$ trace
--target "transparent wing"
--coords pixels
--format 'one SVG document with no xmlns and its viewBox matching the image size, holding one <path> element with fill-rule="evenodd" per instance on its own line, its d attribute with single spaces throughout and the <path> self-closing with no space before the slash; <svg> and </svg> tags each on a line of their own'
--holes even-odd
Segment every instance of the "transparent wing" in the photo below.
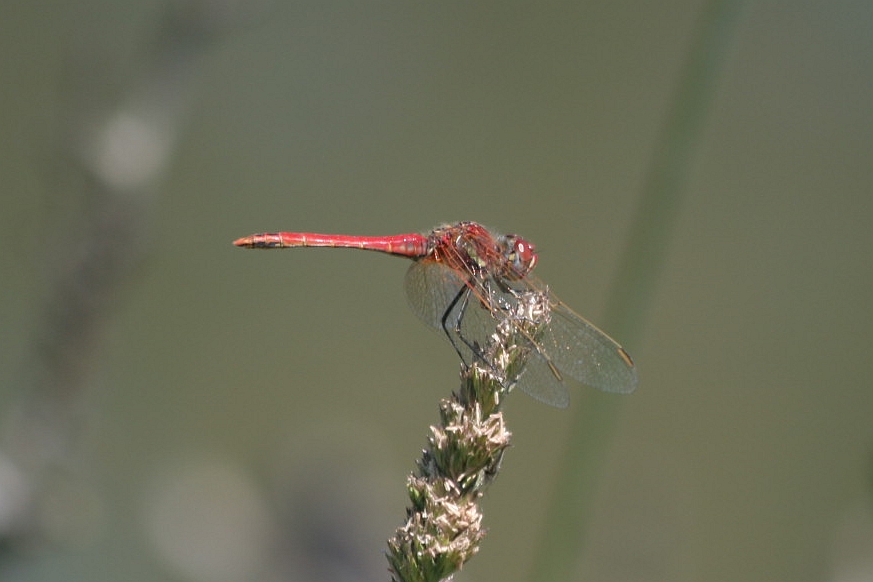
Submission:
<svg viewBox="0 0 873 582">
<path fill-rule="evenodd" d="M 598 328 L 574 312 L 549 292 L 550 320 L 538 337 L 532 338 L 530 359 L 516 384 L 519 388 L 541 402 L 564 409 L 570 403 L 566 382 L 569 378 L 605 392 L 616 393 L 629 393 L 635 390 L 638 382 L 636 369 L 630 357 L 620 345 Z M 438 262 L 422 260 L 414 263 L 406 273 L 405 288 L 410 307 L 428 326 L 445 333 L 466 364 L 472 363 L 495 330 L 497 323 L 512 311 L 520 293 L 548 289 L 533 277 L 511 282 L 512 291 L 500 291 L 501 285 L 487 279 L 473 281 L 469 286 L 460 273 Z"/>
<path fill-rule="evenodd" d="M 529 395 L 543 403 L 560 408 L 566 408 L 569 404 L 569 392 L 563 378 L 558 376 L 548 364 L 548 360 L 536 352 L 532 356 L 518 380 L 517 387 Z"/>
<path fill-rule="evenodd" d="M 491 307 L 491 302 L 483 293 L 481 281 L 468 285 L 461 274 L 453 269 L 435 261 L 422 260 L 412 264 L 406 273 L 405 288 L 408 301 L 412 311 L 429 326 L 442 333 L 453 346 L 465 364 L 470 365 L 477 358 L 495 330 L 497 321 Z"/>
<path fill-rule="evenodd" d="M 538 355 L 543 359 L 547 370 L 551 371 L 550 363 L 562 374 L 571 377 L 585 385 L 610 393 L 630 393 L 636 389 L 638 381 L 636 369 L 629 355 L 617 342 L 595 326 L 574 312 L 558 299 L 551 295 L 551 321 L 538 340 L 541 351 Z"/>
<path fill-rule="evenodd" d="M 458 272 L 438 262 L 426 260 L 420 260 L 413 263 L 406 272 L 404 287 L 409 305 L 413 312 L 428 325 L 443 332 L 443 318 L 458 295 L 466 286 L 465 281 Z"/>
</svg>

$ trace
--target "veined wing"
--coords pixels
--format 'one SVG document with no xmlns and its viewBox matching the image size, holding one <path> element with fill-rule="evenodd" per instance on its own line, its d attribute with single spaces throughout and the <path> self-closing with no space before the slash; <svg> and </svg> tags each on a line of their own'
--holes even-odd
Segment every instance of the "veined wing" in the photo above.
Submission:
<svg viewBox="0 0 873 582">
<path fill-rule="evenodd" d="M 605 392 L 622 394 L 634 392 L 638 383 L 637 371 L 629 354 L 614 340 L 594 325 L 577 314 L 555 297 L 550 297 L 551 309 L 551 320 L 539 338 L 540 355 L 546 362 L 546 368 L 555 367 L 561 374 L 569 376 L 584 384 Z"/>
<path fill-rule="evenodd" d="M 428 325 L 443 334 L 453 346 L 465 364 L 469 365 L 482 356 L 481 351 L 491 339 L 497 325 L 501 310 L 495 302 L 495 298 L 505 296 L 486 290 L 481 282 L 467 284 L 461 273 L 441 263 L 425 260 L 412 264 L 406 273 L 405 286 L 408 301 L 412 310 Z M 511 295 L 506 295 L 506 299 L 511 299 Z"/>
<path fill-rule="evenodd" d="M 428 325 L 439 331 L 443 331 L 443 319 L 452 305 L 458 298 L 460 292 L 466 287 L 466 283 L 458 272 L 441 263 L 425 259 L 414 262 L 407 271 L 404 283 L 404 287 L 409 305 L 413 312 Z"/>
</svg>

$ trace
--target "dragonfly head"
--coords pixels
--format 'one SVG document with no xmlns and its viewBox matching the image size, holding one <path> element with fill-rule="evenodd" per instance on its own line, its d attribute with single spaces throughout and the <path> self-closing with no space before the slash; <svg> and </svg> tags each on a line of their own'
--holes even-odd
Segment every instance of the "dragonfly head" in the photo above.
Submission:
<svg viewBox="0 0 873 582">
<path fill-rule="evenodd" d="M 537 256 L 534 245 L 526 240 L 516 235 L 505 235 L 501 241 L 501 248 L 507 261 L 507 276 L 513 279 L 519 279 L 527 275 L 535 267 L 537 260 Z"/>
</svg>

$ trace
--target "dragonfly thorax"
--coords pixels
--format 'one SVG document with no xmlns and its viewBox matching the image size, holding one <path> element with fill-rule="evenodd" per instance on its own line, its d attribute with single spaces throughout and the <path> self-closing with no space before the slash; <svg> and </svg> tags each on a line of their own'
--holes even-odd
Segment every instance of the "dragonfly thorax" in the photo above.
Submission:
<svg viewBox="0 0 873 582">
<path fill-rule="evenodd" d="M 434 259 L 461 273 L 476 274 L 486 273 L 492 276 L 510 281 L 522 280 L 534 267 L 537 261 L 534 245 L 516 235 L 508 235 L 502 236 L 493 234 L 480 224 L 473 222 L 462 222 L 443 226 L 434 230 L 429 237 L 429 246 Z"/>
</svg>

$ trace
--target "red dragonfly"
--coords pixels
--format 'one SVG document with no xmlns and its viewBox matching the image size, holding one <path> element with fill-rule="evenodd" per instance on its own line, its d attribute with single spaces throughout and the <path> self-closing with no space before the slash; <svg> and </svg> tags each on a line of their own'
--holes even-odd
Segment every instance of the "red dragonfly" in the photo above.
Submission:
<svg viewBox="0 0 873 582">
<path fill-rule="evenodd" d="M 415 260 L 406 274 L 405 289 L 412 310 L 428 325 L 443 332 L 467 365 L 480 356 L 479 348 L 491 337 L 499 322 L 506 319 L 525 292 L 541 293 L 548 298 L 549 309 L 548 322 L 543 331 L 530 340 L 531 356 L 516 383 L 522 390 L 542 402 L 561 408 L 568 406 L 569 398 L 566 382 L 571 379 L 606 392 L 630 393 L 637 387 L 637 373 L 630 355 L 604 332 L 574 312 L 550 292 L 531 272 L 538 260 L 534 245 L 516 235 L 497 235 L 474 221 L 439 226 L 426 236 L 418 233 L 378 237 L 285 232 L 256 234 L 233 241 L 236 246 L 250 248 L 341 247 L 376 251 Z"/>
</svg>

